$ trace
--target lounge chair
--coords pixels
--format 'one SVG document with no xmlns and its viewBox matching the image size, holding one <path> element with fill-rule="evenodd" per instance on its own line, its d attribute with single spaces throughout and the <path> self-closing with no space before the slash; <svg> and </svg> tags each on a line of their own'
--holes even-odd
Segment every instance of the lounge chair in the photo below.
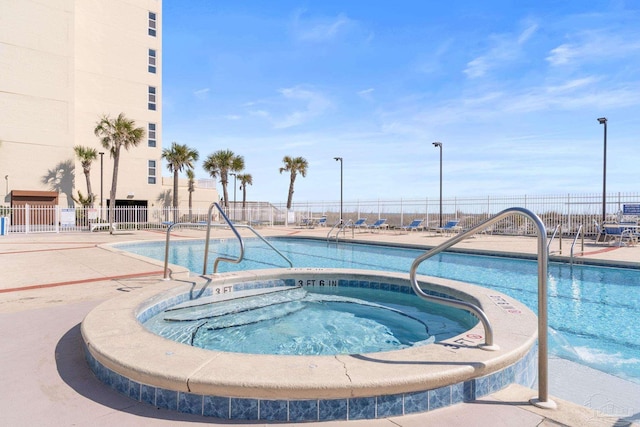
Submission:
<svg viewBox="0 0 640 427">
<path fill-rule="evenodd" d="M 368 227 L 366 223 L 366 218 L 360 218 L 355 222 L 353 223 L 351 227 L 355 229 L 361 229 L 366 228 Z"/>
<path fill-rule="evenodd" d="M 437 233 L 449 234 L 450 233 L 456 232 L 459 230 L 458 223 L 461 221 L 458 219 L 454 219 L 456 220 L 451 220 L 447 222 L 444 226 L 440 227 L 437 227 L 433 230 Z"/>
<path fill-rule="evenodd" d="M 298 228 L 313 228 L 314 224 L 314 223 L 313 219 L 309 218 L 302 218 L 302 219 L 298 225 Z"/>
<path fill-rule="evenodd" d="M 387 228 L 388 226 L 386 223 L 387 219 L 385 218 L 386 219 L 381 219 L 377 220 L 374 224 L 368 226 L 367 228 L 373 231 L 375 230 L 379 230 L 383 228 Z"/>
<path fill-rule="evenodd" d="M 327 220 L 326 216 L 321 216 L 323 217 L 319 218 L 318 223 L 319 226 L 324 227 L 326 226 L 326 222 Z"/>
<path fill-rule="evenodd" d="M 596 220 L 594 220 L 593 223 L 597 233 L 596 236 L 595 241 L 596 243 L 607 242 L 611 239 L 609 235 L 608 237 L 606 233 L 600 226 Z"/>
<path fill-rule="evenodd" d="M 603 224 L 603 227 L 606 238 L 605 241 L 613 240 L 614 242 L 618 241 L 618 246 L 622 246 L 625 241 L 627 245 L 633 245 L 637 244 L 637 237 L 634 235 L 632 230 L 628 228 L 624 228 L 624 225 L 618 224 Z"/>
<path fill-rule="evenodd" d="M 416 230 L 421 229 L 425 228 L 422 225 L 423 220 L 421 219 L 414 219 L 410 224 L 406 226 L 402 226 L 401 229 L 407 231 L 418 231 Z"/>
</svg>

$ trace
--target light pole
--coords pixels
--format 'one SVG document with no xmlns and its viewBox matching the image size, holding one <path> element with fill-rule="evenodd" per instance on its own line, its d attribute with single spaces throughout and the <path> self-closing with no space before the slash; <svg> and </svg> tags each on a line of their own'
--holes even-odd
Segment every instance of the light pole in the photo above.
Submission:
<svg viewBox="0 0 640 427">
<path fill-rule="evenodd" d="M 233 212 L 232 219 L 235 223 L 236 204 L 236 181 L 237 175 L 238 174 L 234 173 L 229 174 L 232 175 L 234 178 L 234 193 Z"/>
<path fill-rule="evenodd" d="M 443 227 L 442 216 L 442 150 L 443 144 L 440 142 L 433 142 L 434 147 L 439 147 L 440 157 L 440 169 L 439 190 L 439 227 Z"/>
<path fill-rule="evenodd" d="M 335 160 L 340 162 L 340 224 L 344 223 L 343 222 L 343 158 L 341 157 L 334 157 L 334 161 Z"/>
<path fill-rule="evenodd" d="M 597 119 L 599 123 L 604 125 L 604 144 L 603 167 L 603 184 L 602 205 L 602 222 L 604 223 L 606 216 L 606 177 L 607 155 L 607 119 L 604 117 Z"/>
<path fill-rule="evenodd" d="M 103 217 L 103 160 L 104 152 L 99 152 L 100 158 L 100 210 L 100 219 L 104 218 Z"/>
</svg>

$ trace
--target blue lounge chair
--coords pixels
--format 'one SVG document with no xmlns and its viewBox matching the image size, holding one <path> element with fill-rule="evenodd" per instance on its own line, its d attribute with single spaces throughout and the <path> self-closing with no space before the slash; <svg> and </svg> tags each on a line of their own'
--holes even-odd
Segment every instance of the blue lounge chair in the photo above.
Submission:
<svg viewBox="0 0 640 427">
<path fill-rule="evenodd" d="M 447 222 L 444 226 L 435 228 L 436 233 L 451 233 L 456 232 L 459 230 L 458 223 L 461 221 L 458 219 L 454 219 L 456 220 L 451 220 Z"/>
<path fill-rule="evenodd" d="M 318 221 L 318 225 L 324 227 L 326 226 L 326 222 L 327 220 L 326 216 L 322 216 Z"/>
<path fill-rule="evenodd" d="M 625 241 L 627 245 L 633 245 L 637 244 L 637 238 L 633 234 L 632 230 L 623 226 L 625 225 L 617 224 L 603 224 L 603 227 L 606 238 L 605 241 L 613 240 L 614 242 L 618 241 L 618 246 L 622 246 Z"/>
<path fill-rule="evenodd" d="M 410 224 L 406 226 L 402 226 L 401 229 L 407 231 L 416 231 L 423 228 L 422 225 L 423 220 L 421 219 L 414 219 Z"/>
<path fill-rule="evenodd" d="M 361 229 L 366 228 L 368 227 L 366 223 L 366 218 L 359 218 L 357 221 L 352 224 L 352 227 L 355 229 Z"/>
<path fill-rule="evenodd" d="M 385 218 L 386 219 L 381 219 L 377 220 L 374 224 L 368 226 L 367 228 L 373 231 L 375 230 L 379 230 L 382 228 L 387 228 L 386 221 L 388 220 Z"/>
</svg>

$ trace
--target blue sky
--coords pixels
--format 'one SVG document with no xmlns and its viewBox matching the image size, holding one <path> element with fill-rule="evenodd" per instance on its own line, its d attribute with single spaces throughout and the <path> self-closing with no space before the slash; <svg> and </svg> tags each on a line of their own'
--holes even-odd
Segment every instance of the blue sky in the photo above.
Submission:
<svg viewBox="0 0 640 427">
<path fill-rule="evenodd" d="M 308 176 L 296 180 L 294 202 L 340 200 L 340 164 L 332 158 L 343 157 L 344 200 L 364 200 L 439 197 L 439 152 L 431 142 L 443 143 L 443 197 L 539 194 L 594 193 L 602 192 L 604 127 L 596 119 L 607 116 L 607 192 L 638 192 L 640 185 L 640 3 L 635 1 L 423 1 L 259 1 L 163 0 L 163 146 L 168 147 L 174 141 L 199 150 L 201 160 L 195 168 L 197 178 L 209 178 L 201 166 L 205 157 L 222 148 L 243 156 L 254 185 L 248 187 L 248 199 L 276 202 L 286 201 L 290 175 L 278 173 L 285 155 L 308 159 Z"/>
</svg>

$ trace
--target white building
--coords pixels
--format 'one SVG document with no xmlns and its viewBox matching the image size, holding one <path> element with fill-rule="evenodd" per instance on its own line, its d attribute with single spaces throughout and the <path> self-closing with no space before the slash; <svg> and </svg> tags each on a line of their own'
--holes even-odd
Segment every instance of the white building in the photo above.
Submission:
<svg viewBox="0 0 640 427">
<path fill-rule="evenodd" d="M 90 175 L 93 193 L 107 205 L 111 184 L 113 163 L 108 151 L 103 148 L 93 131 L 97 123 L 104 114 L 114 117 L 121 113 L 146 130 L 145 140 L 138 146 L 121 153 L 116 199 L 116 205 L 163 206 L 172 185 L 163 186 L 162 171 L 162 0 L 0 0 L 0 159 L 0 204 L 10 204 L 12 194 L 18 198 L 40 200 L 48 194 L 58 193 L 57 204 L 72 207 L 79 191 L 87 195 L 86 182 L 82 167 L 74 152 L 74 145 L 92 147 L 105 154 L 92 164 Z M 201 207 L 219 198 L 214 188 L 194 191 L 194 206 Z M 189 194 L 183 186 L 179 192 L 181 206 L 185 206 Z"/>
</svg>

